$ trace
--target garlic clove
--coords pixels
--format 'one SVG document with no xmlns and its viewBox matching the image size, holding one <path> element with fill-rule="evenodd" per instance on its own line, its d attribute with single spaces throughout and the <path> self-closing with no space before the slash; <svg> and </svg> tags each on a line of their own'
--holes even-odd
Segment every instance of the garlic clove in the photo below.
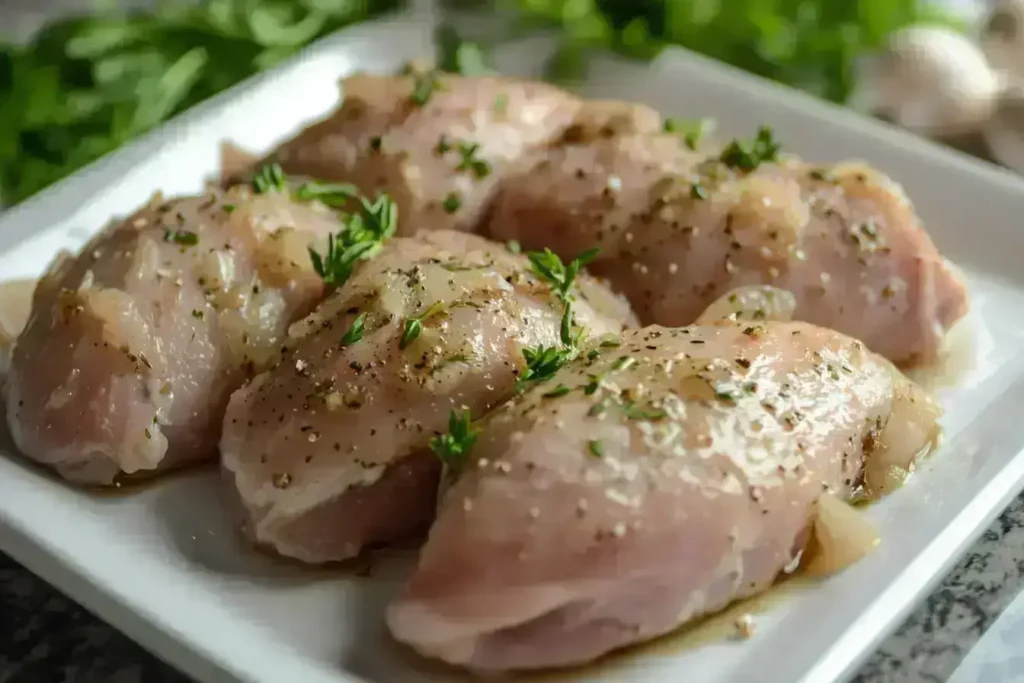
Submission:
<svg viewBox="0 0 1024 683">
<path fill-rule="evenodd" d="M 1024 86 L 1018 85 L 1006 90 L 999 98 L 993 115 L 983 131 L 983 136 L 993 158 L 1016 172 L 1024 173 Z"/>
<path fill-rule="evenodd" d="M 873 521 L 861 510 L 826 491 L 819 498 L 816 504 L 817 511 L 812 528 L 811 538 L 804 552 L 801 567 L 805 575 L 821 577 L 832 575 L 854 564 L 873 551 L 880 543 L 879 533 Z"/>
<path fill-rule="evenodd" d="M 1000 77 L 989 65 L 979 46 L 966 37 L 950 29 L 926 26 L 914 26 L 895 32 L 884 49 L 864 62 L 859 70 L 857 91 L 853 98 L 854 106 L 875 115 L 883 115 L 900 125 L 925 135 L 952 135 L 979 131 L 991 114 L 1001 87 Z"/>
</svg>

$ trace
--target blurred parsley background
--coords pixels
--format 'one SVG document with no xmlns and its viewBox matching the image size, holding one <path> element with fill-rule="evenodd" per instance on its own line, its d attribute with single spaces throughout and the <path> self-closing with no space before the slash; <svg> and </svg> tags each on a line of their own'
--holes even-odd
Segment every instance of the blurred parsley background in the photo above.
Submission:
<svg viewBox="0 0 1024 683">
<path fill-rule="evenodd" d="M 47 24 L 29 40 L 0 44 L 0 205 L 16 203 L 200 101 L 289 56 L 304 45 L 335 30 L 404 6 L 404 0 L 167 0 L 153 9 L 124 12 L 99 10 L 91 16 L 60 19 Z M 666 45 L 679 44 L 758 74 L 842 103 L 851 94 L 855 59 L 882 44 L 898 28 L 925 21 L 951 22 L 948 16 L 916 0 L 491 0 L 514 5 L 522 21 L 512 32 L 539 26 L 555 27 L 562 32 L 561 46 L 551 64 L 554 77 L 578 76 L 585 67 L 585 54 L 596 48 L 610 48 L 631 56 L 649 58 Z M 449 5 L 487 11 L 488 3 L 477 0 L 445 0 Z M 468 52 L 475 64 L 480 61 L 476 52 Z"/>
</svg>

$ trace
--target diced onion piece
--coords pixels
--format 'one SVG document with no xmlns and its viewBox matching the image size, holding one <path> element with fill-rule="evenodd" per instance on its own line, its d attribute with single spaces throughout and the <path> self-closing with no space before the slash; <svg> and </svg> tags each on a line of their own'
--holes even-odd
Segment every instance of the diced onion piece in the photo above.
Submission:
<svg viewBox="0 0 1024 683">
<path fill-rule="evenodd" d="M 816 513 L 812 528 L 811 539 L 804 554 L 803 571 L 812 576 L 826 576 L 834 574 L 854 564 L 870 553 L 880 542 L 880 536 L 874 523 L 862 511 L 827 492 L 821 495 L 816 504 Z"/>
</svg>

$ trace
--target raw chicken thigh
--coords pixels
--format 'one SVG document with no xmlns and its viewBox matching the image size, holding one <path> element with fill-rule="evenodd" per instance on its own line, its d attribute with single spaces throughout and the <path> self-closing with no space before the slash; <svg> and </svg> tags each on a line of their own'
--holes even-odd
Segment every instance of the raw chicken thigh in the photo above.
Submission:
<svg viewBox="0 0 1024 683">
<path fill-rule="evenodd" d="M 738 286 L 766 283 L 792 292 L 798 300 L 797 318 L 855 336 L 892 361 L 908 364 L 935 360 L 944 332 L 965 314 L 968 302 L 964 284 L 951 272 L 922 226 L 902 190 L 880 172 L 856 163 L 823 168 L 792 160 L 776 159 L 776 144 L 764 130 L 758 141 L 715 150 L 670 143 L 665 133 L 651 133 L 650 115 L 641 108 L 615 110 L 605 105 L 590 119 L 604 115 L 611 123 L 602 127 L 593 122 L 583 133 L 527 156 L 507 175 L 484 233 L 498 240 L 516 239 L 526 248 L 548 247 L 564 257 L 599 244 L 601 251 L 590 271 L 606 278 L 630 300 L 642 324 L 690 325 L 713 299 Z"/>
<path fill-rule="evenodd" d="M 430 72 L 396 76 L 355 75 L 343 82 L 344 103 L 338 111 L 281 146 L 272 156 L 289 173 L 357 184 L 367 194 L 384 190 L 397 201 L 407 235 L 422 229 L 475 229 L 508 164 L 529 148 L 546 143 L 570 123 L 580 101 L 552 85 L 500 77 L 465 77 Z"/>
<path fill-rule="evenodd" d="M 335 215 L 317 203 L 299 202 L 276 190 L 258 194 L 246 185 L 166 202 L 157 196 L 139 212 L 101 232 L 74 257 L 62 252 L 36 286 L 29 322 L 15 343 L 7 389 L 7 421 L 20 452 L 76 482 L 109 486 L 121 473 L 137 476 L 215 457 L 225 405 L 233 390 L 275 358 L 276 346 L 291 322 L 307 314 L 324 296 L 324 283 L 312 269 L 307 249 L 342 227 Z"/>
<path fill-rule="evenodd" d="M 221 447 L 223 468 L 244 517 L 243 529 L 256 542 L 286 556 L 313 563 L 347 559 L 368 545 L 390 542 L 421 527 L 433 518 L 441 464 L 427 446 L 431 438 L 446 430 L 451 411 L 482 414 L 510 396 L 524 367 L 523 347 L 559 346 L 564 306 L 529 269 L 526 258 L 476 236 L 450 231 L 433 231 L 393 240 L 309 316 L 293 326 L 280 362 L 233 395 L 225 420 Z M 573 311 L 575 323 L 594 335 L 617 333 L 633 320 L 627 305 L 591 278 L 580 275 Z"/>
<path fill-rule="evenodd" d="M 521 670 L 583 663 L 617 648 L 649 639 L 763 589 L 798 564 L 820 511 L 833 511 L 854 493 L 886 481 L 886 472 L 905 471 L 937 439 L 937 407 L 889 363 L 845 335 L 804 323 L 728 321 L 675 329 L 654 326 L 622 334 L 620 348 L 583 356 L 535 388 L 486 417 L 472 452 L 455 466 L 459 478 L 447 492 L 411 583 L 387 616 L 393 636 L 426 655 L 479 671 Z"/>
</svg>

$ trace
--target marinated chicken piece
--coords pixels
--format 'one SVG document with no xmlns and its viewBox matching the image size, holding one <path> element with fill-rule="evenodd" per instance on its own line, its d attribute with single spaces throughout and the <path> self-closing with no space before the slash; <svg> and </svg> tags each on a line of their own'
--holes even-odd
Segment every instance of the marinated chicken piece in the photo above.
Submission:
<svg viewBox="0 0 1024 683">
<path fill-rule="evenodd" d="M 342 228 L 336 216 L 319 203 L 299 203 L 276 191 L 257 195 L 247 185 L 165 202 L 158 196 L 137 213 L 99 233 L 75 256 L 59 254 L 35 289 L 30 320 L 15 344 L 7 390 L 7 420 L 17 446 L 27 457 L 54 468 L 62 477 L 79 483 L 109 485 L 121 474 L 142 475 L 215 457 L 223 412 L 232 391 L 270 362 L 289 324 L 309 313 L 326 293 L 322 279 L 313 271 L 307 249 Z"/>
<path fill-rule="evenodd" d="M 710 302 L 737 286 L 769 284 L 792 292 L 798 301 L 796 318 L 861 338 L 872 350 L 904 365 L 935 360 L 943 335 L 968 309 L 965 286 L 944 262 L 901 189 L 881 173 L 858 163 L 821 168 L 791 160 L 765 164 L 731 146 L 724 150 L 695 152 L 671 143 L 670 137 L 645 131 L 625 129 L 606 138 L 586 137 L 533 154 L 505 181 L 485 233 L 498 240 L 515 239 L 526 248 L 548 247 L 563 257 L 598 244 L 602 252 L 589 268 L 628 297 L 643 324 L 684 325 L 693 323 Z"/>
<path fill-rule="evenodd" d="M 272 156 L 288 173 L 356 184 L 366 194 L 385 190 L 397 201 L 407 235 L 419 229 L 475 229 L 509 163 L 529 148 L 546 143 L 571 122 L 580 101 L 555 86 L 500 77 L 465 77 L 429 72 L 398 76 L 354 75 L 343 82 L 344 104 L 334 114 L 285 143 Z"/>
<path fill-rule="evenodd" d="M 523 347 L 559 346 L 564 305 L 529 270 L 526 257 L 478 237 L 451 231 L 429 231 L 410 238 L 396 238 L 307 318 L 293 325 L 281 362 L 234 394 L 226 414 L 221 449 L 223 470 L 241 506 L 244 532 L 258 544 L 311 564 L 354 557 L 365 546 L 393 541 L 424 526 L 433 517 L 441 467 L 438 457 L 427 448 L 431 438 L 445 431 L 452 411 L 482 414 L 510 396 L 524 367 Z M 576 280 L 579 291 L 573 306 L 575 321 L 592 335 L 616 333 L 633 320 L 627 304 L 591 278 L 580 275 Z"/>
<path fill-rule="evenodd" d="M 550 379 L 483 419 L 475 446 L 458 467 L 458 478 L 444 498 L 417 568 L 402 598 L 389 609 L 388 624 L 395 637 L 426 655 L 486 673 L 584 663 L 612 650 L 664 634 L 689 621 L 768 587 L 780 573 L 795 569 L 820 510 L 833 523 L 838 508 L 865 485 L 865 467 L 910 467 L 911 460 L 936 440 L 938 408 L 888 362 L 845 335 L 804 323 L 728 321 L 671 330 L 656 326 L 623 333 L 619 349 L 605 350 L 593 361 L 584 355 Z M 561 385 L 570 391 L 552 398 L 550 388 Z"/>
<path fill-rule="evenodd" d="M 596 265 L 615 259 L 624 233 L 650 206 L 651 188 L 667 175 L 686 172 L 705 156 L 688 148 L 680 135 L 664 133 L 660 114 L 646 106 L 617 102 L 593 101 L 584 103 L 572 124 L 552 144 L 525 154 L 506 175 L 494 203 L 494 211 L 483 231 L 498 240 L 517 240 L 532 249 L 546 247 L 565 258 L 596 246 L 601 250 Z"/>
</svg>

